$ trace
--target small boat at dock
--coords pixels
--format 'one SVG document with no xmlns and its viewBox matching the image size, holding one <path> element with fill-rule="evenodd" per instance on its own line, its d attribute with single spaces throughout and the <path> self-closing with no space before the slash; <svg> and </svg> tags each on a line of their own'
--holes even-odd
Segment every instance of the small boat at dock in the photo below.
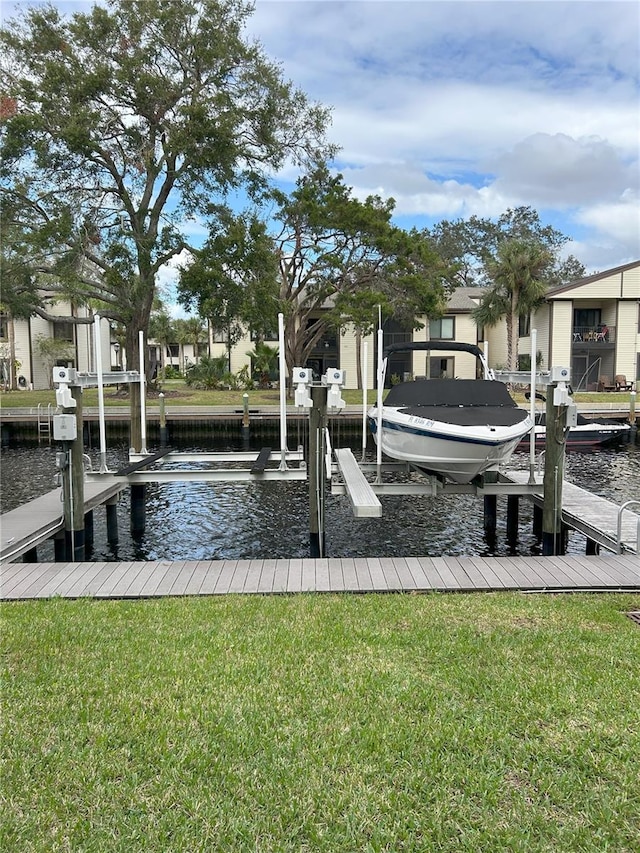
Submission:
<svg viewBox="0 0 640 853">
<path fill-rule="evenodd" d="M 631 428 L 629 424 L 611 419 L 603 418 L 589 419 L 578 413 L 576 426 L 570 427 L 565 438 L 565 446 L 568 451 L 577 451 L 596 450 L 602 448 L 614 446 L 628 440 Z M 544 450 L 546 443 L 546 411 L 540 411 L 535 413 L 535 450 Z M 519 450 L 528 450 L 530 446 L 530 437 L 526 436 L 517 448 Z M 536 398 L 544 400 L 544 395 L 536 394 Z"/>
</svg>

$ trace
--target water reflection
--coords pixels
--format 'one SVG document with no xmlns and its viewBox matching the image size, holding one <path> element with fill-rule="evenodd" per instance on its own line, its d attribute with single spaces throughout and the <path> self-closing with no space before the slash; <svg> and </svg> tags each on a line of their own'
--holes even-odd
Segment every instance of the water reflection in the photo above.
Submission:
<svg viewBox="0 0 640 853">
<path fill-rule="evenodd" d="M 96 510 L 93 560 L 219 559 L 286 558 L 309 556 L 307 484 L 303 482 L 271 483 L 174 483 L 149 485 L 147 495 L 147 532 L 133 539 L 129 530 L 129 494 L 125 490 L 118 505 L 119 545 L 107 543 L 105 512 Z M 382 519 L 354 519 L 347 498 L 328 495 L 326 507 L 326 554 L 347 557 L 369 556 L 530 554 L 539 552 L 539 544 L 532 535 L 532 510 L 529 501 L 521 500 L 517 546 L 511 547 L 505 537 L 505 506 L 499 500 L 498 529 L 495 542 L 487 541 L 483 528 L 483 502 L 470 496 L 406 497 L 394 496 L 382 497 L 383 513 Z M 618 503 L 640 498 L 640 447 L 626 444 L 620 449 L 566 455 L 566 479 Z M 2 508 L 4 512 L 52 489 L 55 472 L 55 448 L 31 445 L 2 450 Z M 109 450 L 108 463 L 112 469 L 126 461 L 127 449 L 123 447 Z M 584 537 L 572 533 L 569 543 L 569 553 L 584 553 Z M 519 453 L 513 457 L 513 467 L 528 469 L 528 454 Z M 49 544 L 39 549 L 40 560 L 53 560 L 53 548 Z M 90 451 L 94 469 L 99 465 L 98 451 Z"/>
</svg>

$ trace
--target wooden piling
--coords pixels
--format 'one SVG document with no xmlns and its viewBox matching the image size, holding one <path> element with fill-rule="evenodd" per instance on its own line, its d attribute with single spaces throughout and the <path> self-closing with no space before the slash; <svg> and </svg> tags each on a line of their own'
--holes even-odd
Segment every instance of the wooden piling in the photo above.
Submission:
<svg viewBox="0 0 640 853">
<path fill-rule="evenodd" d="M 507 495 L 507 539 L 511 545 L 512 544 L 516 543 L 518 538 L 519 510 L 519 495 Z"/>
<path fill-rule="evenodd" d="M 108 501 L 106 505 L 107 538 L 107 541 L 111 544 L 117 544 L 118 538 L 117 497 Z"/>
<path fill-rule="evenodd" d="M 544 556 L 561 555 L 565 553 L 562 525 L 562 493 L 564 474 L 566 435 L 565 429 L 567 407 L 563 405 L 554 405 L 554 396 L 555 386 L 549 385 L 546 404 L 546 430 L 542 545 L 542 552 Z"/>
<path fill-rule="evenodd" d="M 131 525 L 130 527 L 132 535 L 139 535 L 144 532 L 146 524 L 146 484 L 132 484 L 130 488 L 130 498 L 131 506 L 130 510 L 131 520 Z"/>
</svg>

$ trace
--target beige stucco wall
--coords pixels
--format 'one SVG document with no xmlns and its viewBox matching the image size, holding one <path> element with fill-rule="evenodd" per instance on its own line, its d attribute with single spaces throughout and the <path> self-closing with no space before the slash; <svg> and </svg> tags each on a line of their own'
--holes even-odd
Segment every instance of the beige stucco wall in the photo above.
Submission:
<svg viewBox="0 0 640 853">
<path fill-rule="evenodd" d="M 635 379 L 637 355 L 640 344 L 640 337 L 638 330 L 640 321 L 639 317 L 640 305 L 637 301 L 626 301 L 618 304 L 618 315 L 617 322 L 615 374 L 624 374 L 629 381 Z"/>
<path fill-rule="evenodd" d="M 552 328 L 551 333 L 551 348 L 549 356 L 550 362 L 548 367 L 555 367 L 560 366 L 567 367 L 571 366 L 572 346 L 573 301 L 554 301 L 551 317 Z"/>
</svg>

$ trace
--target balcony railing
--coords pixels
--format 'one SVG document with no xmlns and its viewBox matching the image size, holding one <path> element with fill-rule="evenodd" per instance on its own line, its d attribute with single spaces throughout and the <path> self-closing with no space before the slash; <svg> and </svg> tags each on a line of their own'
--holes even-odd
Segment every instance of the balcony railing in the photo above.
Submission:
<svg viewBox="0 0 640 853">
<path fill-rule="evenodd" d="M 615 343 L 615 339 L 616 327 L 603 324 L 595 326 L 574 326 L 572 331 L 574 343 L 593 343 L 597 344 L 610 343 Z"/>
</svg>

